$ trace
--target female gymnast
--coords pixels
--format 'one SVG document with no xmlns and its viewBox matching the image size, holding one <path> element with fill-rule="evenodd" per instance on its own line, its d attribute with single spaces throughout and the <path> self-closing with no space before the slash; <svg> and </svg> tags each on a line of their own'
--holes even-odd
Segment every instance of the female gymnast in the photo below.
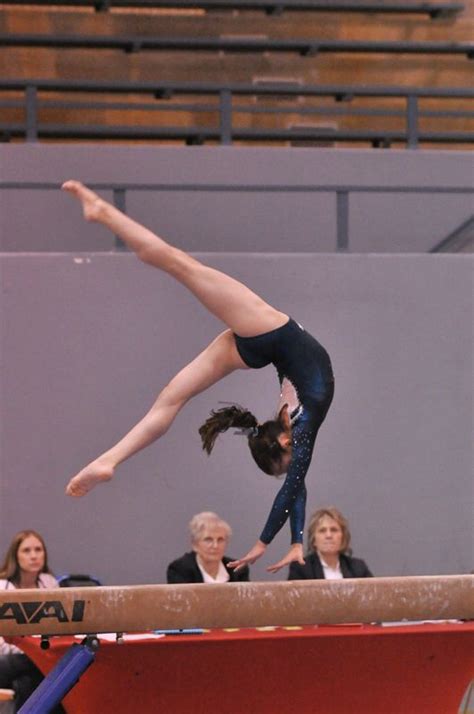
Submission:
<svg viewBox="0 0 474 714">
<path fill-rule="evenodd" d="M 304 565 L 303 538 L 306 496 L 305 480 L 318 430 L 328 411 L 334 392 L 334 378 L 329 357 L 324 348 L 296 322 L 264 301 L 243 284 L 223 273 L 204 265 L 183 251 L 172 246 L 124 214 L 78 181 L 66 181 L 62 188 L 81 201 L 84 219 L 104 225 L 121 238 L 140 260 L 170 274 L 192 292 L 203 305 L 228 327 L 207 348 L 177 374 L 162 391 L 149 411 L 118 443 L 84 468 L 69 482 L 66 491 L 69 496 L 81 497 L 98 484 L 111 479 L 116 466 L 160 437 L 167 431 L 180 410 L 192 397 L 208 388 L 235 370 L 263 367 L 271 363 L 276 367 L 281 388 L 280 402 L 276 418 L 260 424 L 251 412 L 236 405 L 215 410 L 200 429 L 203 447 L 209 454 L 219 433 L 236 426 L 246 435 L 253 458 L 262 470 L 273 475 L 287 475 L 275 499 L 265 526 L 257 542 L 245 556 L 229 564 L 236 569 L 253 563 L 261 556 L 289 517 L 291 528 L 291 546 L 289 552 L 267 570 L 273 573 L 294 560 Z"/>
</svg>

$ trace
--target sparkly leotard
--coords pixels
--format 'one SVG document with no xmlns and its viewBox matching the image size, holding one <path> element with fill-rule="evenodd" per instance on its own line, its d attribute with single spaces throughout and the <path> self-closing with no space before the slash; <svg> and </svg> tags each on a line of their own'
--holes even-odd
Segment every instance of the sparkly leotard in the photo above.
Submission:
<svg viewBox="0 0 474 714">
<path fill-rule="evenodd" d="M 260 368 L 272 363 L 276 368 L 281 386 L 285 378 L 291 382 L 298 396 L 299 406 L 291 415 L 292 433 L 292 456 L 285 480 L 275 499 L 260 539 L 263 543 L 270 543 L 289 517 L 292 543 L 301 543 L 303 538 L 306 498 L 305 477 L 310 464 L 316 436 L 330 406 L 334 392 L 334 377 L 329 356 L 324 348 L 292 318 L 282 327 L 254 337 L 242 337 L 235 335 L 236 348 L 244 361 L 250 368 Z"/>
</svg>

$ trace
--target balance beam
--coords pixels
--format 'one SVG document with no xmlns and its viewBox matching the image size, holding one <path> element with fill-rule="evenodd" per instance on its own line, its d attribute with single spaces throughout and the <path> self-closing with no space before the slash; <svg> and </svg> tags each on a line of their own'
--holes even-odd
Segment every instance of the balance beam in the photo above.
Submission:
<svg viewBox="0 0 474 714">
<path fill-rule="evenodd" d="M 474 619 L 474 575 L 451 575 L 447 576 L 429 576 L 349 579 L 334 581 L 318 580 L 242 583 L 173 585 L 155 585 L 17 590 L 0 592 L 0 634 L 13 636 L 34 634 L 61 635 L 81 633 L 122 632 L 137 632 L 150 630 L 198 627 L 208 628 L 280 626 L 437 619 Z"/>
</svg>

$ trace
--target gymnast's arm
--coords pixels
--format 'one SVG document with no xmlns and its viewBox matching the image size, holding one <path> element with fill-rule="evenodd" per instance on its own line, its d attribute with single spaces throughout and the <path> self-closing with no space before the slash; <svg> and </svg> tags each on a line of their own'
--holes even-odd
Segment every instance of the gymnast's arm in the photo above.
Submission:
<svg viewBox="0 0 474 714">
<path fill-rule="evenodd" d="M 303 538 L 304 532 L 305 517 L 306 509 L 307 491 L 305 482 L 298 492 L 296 500 L 290 513 L 291 543 L 301 543 Z"/>
<path fill-rule="evenodd" d="M 262 543 L 269 544 L 287 521 L 288 517 L 292 514 L 292 544 L 303 544 L 304 517 L 306 498 L 305 477 L 311 461 L 316 434 L 307 421 L 300 420 L 292 429 L 292 458 L 283 484 L 274 500 L 269 516 L 260 537 Z"/>
<path fill-rule="evenodd" d="M 306 499 L 307 492 L 304 483 L 298 492 L 294 505 L 290 513 L 291 535 L 292 535 L 290 548 L 286 555 L 278 562 L 267 568 L 268 571 L 273 573 L 276 572 L 286 565 L 301 567 L 304 565 L 304 561 L 303 546 L 301 540 L 304 530 Z"/>
<path fill-rule="evenodd" d="M 276 572 L 281 568 L 294 561 L 304 564 L 302 543 L 303 539 L 304 517 L 304 510 L 306 498 L 305 477 L 310 464 L 317 431 L 312 428 L 310 421 L 300 420 L 292 429 L 293 452 L 292 457 L 285 480 L 276 497 L 260 538 L 246 556 L 228 565 L 234 568 L 240 568 L 247 563 L 253 563 L 264 553 L 267 546 L 283 526 L 295 507 L 296 513 L 292 522 L 292 545 L 284 558 L 268 568 L 268 572 Z"/>
</svg>

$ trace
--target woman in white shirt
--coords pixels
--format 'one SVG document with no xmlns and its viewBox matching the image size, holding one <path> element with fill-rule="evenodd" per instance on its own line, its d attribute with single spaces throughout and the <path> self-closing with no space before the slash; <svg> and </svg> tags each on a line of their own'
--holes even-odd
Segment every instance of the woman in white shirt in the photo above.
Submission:
<svg viewBox="0 0 474 714">
<path fill-rule="evenodd" d="M 28 588 L 54 588 L 59 585 L 49 569 L 47 551 L 44 541 L 40 534 L 32 529 L 21 531 L 14 536 L 6 553 L 3 563 L 0 568 L 0 590 L 8 590 Z M 37 668 L 19 648 L 6 642 L 0 636 L 0 688 L 7 688 L 15 690 L 15 710 L 19 709 L 42 680 L 42 674 Z M 63 712 L 62 706 L 54 711 Z"/>
<path fill-rule="evenodd" d="M 352 557 L 352 551 L 350 547 L 351 535 L 347 520 L 339 510 L 334 507 L 325 507 L 317 510 L 312 514 L 307 532 L 308 551 L 303 564 L 296 562 L 291 563 L 288 579 L 334 579 L 372 577 L 371 572 L 364 560 Z"/>
<path fill-rule="evenodd" d="M 202 512 L 194 515 L 189 524 L 192 550 L 168 565 L 167 580 L 168 584 L 185 583 L 204 583 L 249 581 L 249 570 L 247 565 L 237 571 L 227 566 L 233 560 L 225 555 L 232 532 L 231 527 L 214 512 Z"/>
</svg>

